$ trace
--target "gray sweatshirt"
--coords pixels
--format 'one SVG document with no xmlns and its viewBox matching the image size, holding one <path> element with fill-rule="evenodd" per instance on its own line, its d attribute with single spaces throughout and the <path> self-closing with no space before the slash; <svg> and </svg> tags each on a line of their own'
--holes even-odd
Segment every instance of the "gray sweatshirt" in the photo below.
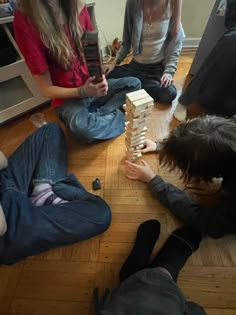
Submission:
<svg viewBox="0 0 236 315">
<path fill-rule="evenodd" d="M 122 45 L 117 55 L 117 62 L 118 64 L 124 60 L 124 59 L 130 51 L 132 46 L 134 56 L 142 53 L 142 45 L 143 23 L 143 0 L 127 0 L 124 20 L 124 24 Z M 168 73 L 174 75 L 176 71 L 179 57 L 182 47 L 182 43 L 185 36 L 182 24 L 176 36 L 172 37 L 169 34 L 166 40 L 164 50 L 164 58 L 163 63 L 165 67 L 164 73 Z"/>
</svg>

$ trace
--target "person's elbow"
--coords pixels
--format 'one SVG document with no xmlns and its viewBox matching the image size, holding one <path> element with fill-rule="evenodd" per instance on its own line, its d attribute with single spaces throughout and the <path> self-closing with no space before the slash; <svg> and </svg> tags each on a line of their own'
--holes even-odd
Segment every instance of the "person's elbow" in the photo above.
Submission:
<svg viewBox="0 0 236 315">
<path fill-rule="evenodd" d="M 171 38 L 172 38 L 176 37 L 178 33 L 179 29 L 172 29 L 174 30 L 170 30 L 170 33 L 169 31 Z"/>
<path fill-rule="evenodd" d="M 177 23 L 174 23 L 170 26 L 169 33 L 172 38 L 177 36 L 178 33 L 180 29 L 181 25 L 181 23 L 179 22 L 175 22 Z"/>
<path fill-rule="evenodd" d="M 38 75 L 34 75 L 34 78 L 38 87 L 38 88 L 43 96 L 50 99 L 55 98 L 53 94 L 54 90 L 53 85 L 49 72 L 45 72 L 45 73 Z"/>
<path fill-rule="evenodd" d="M 50 87 L 42 87 L 44 88 L 41 87 L 40 89 L 41 93 L 45 98 L 52 99 L 53 98 Z"/>
</svg>

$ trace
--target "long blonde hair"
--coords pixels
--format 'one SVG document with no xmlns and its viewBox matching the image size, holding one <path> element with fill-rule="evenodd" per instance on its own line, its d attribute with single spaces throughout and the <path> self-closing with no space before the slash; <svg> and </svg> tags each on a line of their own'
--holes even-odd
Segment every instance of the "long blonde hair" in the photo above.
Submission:
<svg viewBox="0 0 236 315">
<path fill-rule="evenodd" d="M 68 38 L 65 31 L 65 27 L 57 18 L 47 0 L 19 0 L 18 5 L 19 9 L 26 15 L 35 26 L 39 32 L 42 40 L 45 45 L 49 50 L 49 52 L 65 70 L 69 70 L 71 67 L 71 61 L 73 57 L 73 52 Z M 58 0 L 59 9 L 62 10 L 63 16 L 74 45 L 75 53 L 83 59 L 83 51 L 81 41 L 83 31 L 79 23 L 78 17 L 85 4 L 84 0 Z"/>
</svg>

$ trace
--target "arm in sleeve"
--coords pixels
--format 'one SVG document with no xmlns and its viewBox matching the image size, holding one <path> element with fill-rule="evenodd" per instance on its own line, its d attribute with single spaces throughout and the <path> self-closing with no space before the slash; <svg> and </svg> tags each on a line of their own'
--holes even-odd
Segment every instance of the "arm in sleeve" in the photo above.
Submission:
<svg viewBox="0 0 236 315">
<path fill-rule="evenodd" d="M 84 29 L 89 31 L 93 31 L 93 27 L 90 16 L 88 12 L 87 6 L 85 5 L 80 15 L 79 20 L 81 25 Z"/>
<path fill-rule="evenodd" d="M 165 53 L 164 64 L 165 68 L 164 73 L 166 73 L 171 74 L 173 77 L 177 69 L 177 65 L 182 48 L 182 45 L 184 37 L 185 37 L 184 32 L 182 25 L 181 25 L 177 34 L 173 36 L 171 36 L 170 32 L 166 40 L 165 49 Z"/>
<path fill-rule="evenodd" d="M 14 18 L 14 32 L 17 44 L 25 60 L 28 67 L 33 75 L 38 75 L 44 73 L 48 70 L 48 66 L 46 56 L 46 48 L 43 43 L 38 32 L 25 16 L 20 12 L 16 11 Z"/>
<path fill-rule="evenodd" d="M 171 17 L 169 31 L 171 35 L 171 36 L 175 36 L 177 33 L 181 25 L 182 4 L 182 0 L 171 0 L 170 5 L 171 13 Z"/>
<path fill-rule="evenodd" d="M 236 214 L 232 200 L 227 199 L 214 208 L 208 208 L 195 202 L 189 195 L 176 187 L 164 181 L 161 177 L 157 175 L 150 181 L 148 185 L 151 190 L 154 197 L 187 225 L 199 231 L 204 235 L 209 235 L 215 238 L 221 237 L 230 233 L 236 233 Z"/>
<path fill-rule="evenodd" d="M 40 90 L 42 94 L 46 97 L 51 99 L 58 98 L 69 98 L 78 97 L 78 93 L 77 88 L 66 88 L 58 86 L 53 85 L 49 71 L 49 67 L 47 61 L 47 49 L 42 41 L 38 32 L 35 28 L 26 17 L 20 11 L 16 11 L 14 21 L 14 31 L 17 44 L 27 64 L 29 69 L 33 75 Z"/>
<path fill-rule="evenodd" d="M 120 49 L 117 54 L 116 59 L 116 63 L 119 64 L 121 63 L 130 51 L 131 47 L 132 34 L 133 28 L 133 14 L 134 6 L 132 9 L 133 2 L 135 2 L 131 0 L 127 0 L 125 12 L 124 21 L 123 35 L 121 48 Z"/>
</svg>

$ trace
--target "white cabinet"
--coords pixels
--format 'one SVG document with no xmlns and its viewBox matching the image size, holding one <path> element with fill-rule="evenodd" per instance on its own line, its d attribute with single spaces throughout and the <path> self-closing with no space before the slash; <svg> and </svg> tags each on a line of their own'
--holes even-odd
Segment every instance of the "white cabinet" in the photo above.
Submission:
<svg viewBox="0 0 236 315">
<path fill-rule="evenodd" d="M 16 44 L 13 34 L 11 21 L 8 23 L 0 24 L 0 39 L 1 43 L 0 50 L 0 59 L 1 57 L 0 66 L 0 124 L 11 118 L 21 114 L 47 101 L 47 99 L 41 95 L 27 66 Z"/>
<path fill-rule="evenodd" d="M 35 81 L 28 68 L 21 53 L 20 52 L 15 41 L 12 28 L 13 16 L 0 19 L 0 124 L 31 109 L 48 101 L 40 92 L 36 85 Z M 88 9 L 94 28 L 96 28 L 94 9 L 95 1 L 86 1 Z"/>
</svg>

